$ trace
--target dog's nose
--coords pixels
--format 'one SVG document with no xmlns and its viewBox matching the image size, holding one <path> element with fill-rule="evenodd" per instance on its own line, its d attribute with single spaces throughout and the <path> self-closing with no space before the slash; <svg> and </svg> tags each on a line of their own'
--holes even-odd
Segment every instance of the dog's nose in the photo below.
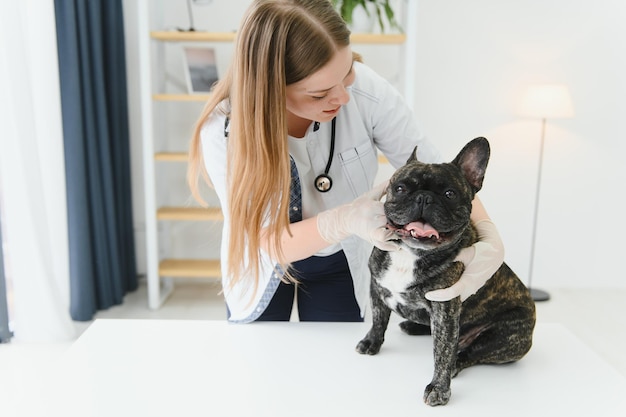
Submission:
<svg viewBox="0 0 626 417">
<path fill-rule="evenodd" d="M 417 196 L 416 203 L 420 205 L 421 206 L 425 206 L 433 203 L 433 198 L 431 195 L 425 194 L 421 194 Z"/>
<path fill-rule="evenodd" d="M 424 213 L 433 202 L 433 196 L 426 193 L 421 193 L 416 196 L 415 203 L 412 212 L 412 218 L 417 219 L 424 217 Z"/>
</svg>

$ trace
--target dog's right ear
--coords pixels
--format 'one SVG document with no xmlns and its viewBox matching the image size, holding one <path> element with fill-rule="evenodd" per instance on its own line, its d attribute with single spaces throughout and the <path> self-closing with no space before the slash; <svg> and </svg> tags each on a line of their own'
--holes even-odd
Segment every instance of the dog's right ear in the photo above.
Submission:
<svg viewBox="0 0 626 417">
<path fill-rule="evenodd" d="M 414 161 L 417 161 L 417 147 L 416 145 L 411 155 L 407 161 L 406 163 L 408 164 Z"/>
</svg>

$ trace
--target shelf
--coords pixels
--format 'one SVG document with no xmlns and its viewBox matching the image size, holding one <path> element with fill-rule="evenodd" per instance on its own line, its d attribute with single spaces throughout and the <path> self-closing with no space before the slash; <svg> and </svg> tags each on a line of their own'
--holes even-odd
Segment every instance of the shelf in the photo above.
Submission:
<svg viewBox="0 0 626 417">
<path fill-rule="evenodd" d="M 152 98 L 155 101 L 184 101 L 203 102 L 207 101 L 210 95 L 208 94 L 167 94 L 164 93 L 160 94 L 153 94 Z"/>
<path fill-rule="evenodd" d="M 167 31 L 151 31 L 150 36 L 154 40 L 177 42 L 234 42 L 236 35 L 234 32 L 207 32 L 199 31 L 189 32 Z M 355 33 L 351 35 L 351 43 L 357 43 L 380 44 L 403 44 L 406 40 L 406 34 L 381 34 L 359 33 Z"/>
<path fill-rule="evenodd" d="M 185 152 L 159 152 L 154 155 L 155 160 L 159 161 L 172 162 L 188 162 L 188 154 Z"/>
<path fill-rule="evenodd" d="M 220 260 L 179 259 L 165 259 L 160 262 L 159 267 L 159 276 L 165 277 L 196 278 L 221 278 Z"/>
<path fill-rule="evenodd" d="M 184 41 L 195 42 L 233 42 L 235 38 L 235 32 L 213 32 L 195 31 L 191 32 L 187 31 L 150 31 L 150 37 L 156 40 L 178 42 Z"/>
<path fill-rule="evenodd" d="M 223 221 L 223 216 L 220 207 L 203 208 L 205 207 L 162 207 L 157 210 L 157 220 L 172 220 L 195 221 Z"/>
<path fill-rule="evenodd" d="M 351 43 L 355 43 L 376 44 L 401 44 L 405 42 L 407 38 L 405 34 L 379 34 L 359 33 L 355 33 L 351 35 Z"/>
</svg>

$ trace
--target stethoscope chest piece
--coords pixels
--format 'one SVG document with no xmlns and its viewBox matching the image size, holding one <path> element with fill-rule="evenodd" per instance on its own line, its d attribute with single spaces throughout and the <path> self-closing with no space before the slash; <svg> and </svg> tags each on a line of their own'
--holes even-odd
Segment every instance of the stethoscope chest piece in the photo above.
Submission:
<svg viewBox="0 0 626 417">
<path fill-rule="evenodd" d="M 336 123 L 336 117 L 332 119 L 331 130 L 331 140 L 329 157 L 327 163 L 324 173 L 317 176 L 314 183 L 315 188 L 320 192 L 328 192 L 332 187 L 332 180 L 329 174 L 328 176 L 334 154 L 335 139 Z"/>
<path fill-rule="evenodd" d="M 321 174 L 315 178 L 315 185 L 316 189 L 320 192 L 328 192 L 332 187 L 332 180 L 328 175 L 324 174 Z"/>
</svg>

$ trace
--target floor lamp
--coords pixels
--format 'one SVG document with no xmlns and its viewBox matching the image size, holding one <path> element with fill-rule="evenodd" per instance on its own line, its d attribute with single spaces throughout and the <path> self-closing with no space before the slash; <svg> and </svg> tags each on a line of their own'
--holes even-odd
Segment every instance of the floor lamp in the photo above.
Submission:
<svg viewBox="0 0 626 417">
<path fill-rule="evenodd" d="M 541 132 L 539 158 L 534 211 L 529 270 L 528 285 L 533 300 L 538 301 L 546 301 L 550 299 L 549 293 L 532 287 L 532 279 L 533 275 L 537 229 L 537 224 L 543 163 L 544 146 L 546 125 L 546 119 L 563 118 L 569 118 L 573 117 L 573 108 L 569 92 L 566 86 L 562 85 L 548 84 L 530 86 L 525 93 L 522 100 L 519 113 L 523 116 L 537 118 L 541 120 Z"/>
</svg>

